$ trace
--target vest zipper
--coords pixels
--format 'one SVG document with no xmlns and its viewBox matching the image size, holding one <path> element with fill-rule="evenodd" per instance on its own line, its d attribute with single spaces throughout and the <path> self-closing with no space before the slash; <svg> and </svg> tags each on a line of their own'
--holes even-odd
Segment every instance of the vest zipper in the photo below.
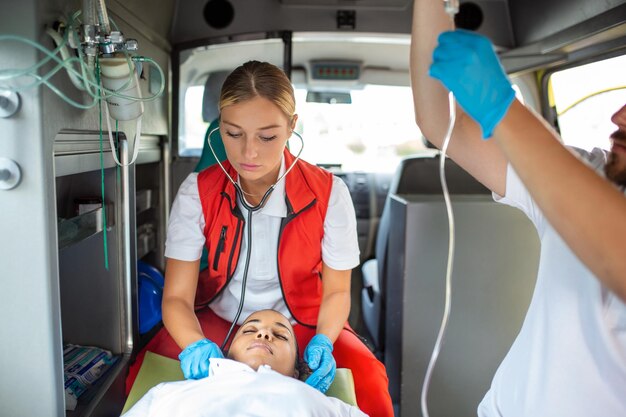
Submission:
<svg viewBox="0 0 626 417">
<path fill-rule="evenodd" d="M 228 284 L 233 277 L 234 274 L 233 261 L 237 247 L 237 241 L 239 244 L 239 250 L 237 254 L 237 262 L 240 257 L 241 247 L 241 243 L 243 239 L 242 225 L 245 223 L 239 215 L 237 215 L 238 221 L 232 248 L 231 252 L 229 256 L 227 269 L 226 272 L 227 280 L 224 287 Z"/>
<path fill-rule="evenodd" d="M 312 200 L 309 204 L 297 213 L 294 212 L 289 200 L 285 197 L 286 202 L 288 210 L 288 216 L 281 221 L 281 227 L 280 227 L 277 245 L 277 252 L 276 258 L 277 266 L 277 270 L 279 285 L 281 290 L 282 296 L 288 311 L 297 323 L 306 327 L 315 329 L 317 325 L 308 324 L 300 321 L 293 312 L 285 296 L 285 292 L 283 286 L 280 270 L 280 263 L 278 257 L 279 250 L 281 242 L 282 235 L 284 230 L 288 223 L 294 219 L 298 215 L 308 209 L 312 207 L 317 201 L 316 199 Z M 318 273 L 319 276 L 321 280 L 321 273 Z"/>
<path fill-rule="evenodd" d="M 220 235 L 220 236 L 216 249 L 213 260 L 213 270 L 217 271 L 218 267 L 218 265 L 221 253 L 224 252 L 225 242 L 226 238 L 226 234 L 228 227 L 224 225 L 221 230 Z"/>
<path fill-rule="evenodd" d="M 234 274 L 233 263 L 233 259 L 235 255 L 237 244 L 239 241 L 239 251 L 240 253 L 241 247 L 241 243 L 243 240 L 243 234 L 241 231 L 241 227 L 245 222 L 242 214 L 239 208 L 236 203 L 236 201 L 232 201 L 230 195 L 222 190 L 221 194 L 229 203 L 231 209 L 231 213 L 237 218 L 237 226 L 235 230 L 235 234 L 231 251 L 229 255 L 227 267 L 226 272 L 226 282 L 223 288 L 215 296 L 219 295 L 228 284 L 232 278 Z M 236 260 L 240 259 L 239 258 L 239 254 L 238 252 Z"/>
</svg>

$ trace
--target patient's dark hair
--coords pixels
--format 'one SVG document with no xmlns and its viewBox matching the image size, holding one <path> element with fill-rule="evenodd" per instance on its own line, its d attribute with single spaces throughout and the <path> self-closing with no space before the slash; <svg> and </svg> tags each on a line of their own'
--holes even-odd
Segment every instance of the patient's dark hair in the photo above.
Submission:
<svg viewBox="0 0 626 417">
<path fill-rule="evenodd" d="M 299 346 L 294 334 L 295 345 L 296 349 L 296 359 L 295 368 L 298 373 L 297 379 L 304 382 L 313 372 L 308 365 L 300 356 Z"/>
<path fill-rule="evenodd" d="M 313 372 L 306 362 L 302 359 L 299 358 L 297 361 L 297 365 L 296 369 L 298 370 L 298 378 L 299 380 L 304 382 Z"/>
</svg>

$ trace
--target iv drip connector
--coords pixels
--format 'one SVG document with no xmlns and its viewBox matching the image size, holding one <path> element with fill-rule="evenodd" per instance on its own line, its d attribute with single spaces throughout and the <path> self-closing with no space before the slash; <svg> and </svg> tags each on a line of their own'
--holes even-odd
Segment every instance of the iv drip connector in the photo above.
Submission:
<svg viewBox="0 0 626 417">
<path fill-rule="evenodd" d="M 83 39 L 81 43 L 84 53 L 89 56 L 95 56 L 99 53 L 105 55 L 111 55 L 117 52 L 134 52 L 138 50 L 138 41 L 135 39 L 125 39 L 121 31 L 112 31 L 107 34 L 100 33 L 98 25 L 83 25 L 82 36 L 83 34 Z"/>
<path fill-rule="evenodd" d="M 103 54 L 108 55 L 113 54 L 116 52 L 134 52 L 138 50 L 138 41 L 134 39 L 125 39 L 122 33 L 118 31 L 112 31 L 109 36 L 105 37 L 104 42 L 99 42 L 100 50 Z"/>
<path fill-rule="evenodd" d="M 452 19 L 459 11 L 459 0 L 443 0 L 445 13 L 446 12 Z"/>
</svg>

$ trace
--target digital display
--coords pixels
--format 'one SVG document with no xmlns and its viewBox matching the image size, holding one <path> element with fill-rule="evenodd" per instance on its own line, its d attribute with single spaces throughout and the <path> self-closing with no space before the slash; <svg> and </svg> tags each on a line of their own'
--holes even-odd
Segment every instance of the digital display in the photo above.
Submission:
<svg viewBox="0 0 626 417">
<path fill-rule="evenodd" d="M 360 68 L 359 64 L 353 63 L 312 63 L 312 78 L 320 80 L 358 80 L 360 73 Z"/>
</svg>

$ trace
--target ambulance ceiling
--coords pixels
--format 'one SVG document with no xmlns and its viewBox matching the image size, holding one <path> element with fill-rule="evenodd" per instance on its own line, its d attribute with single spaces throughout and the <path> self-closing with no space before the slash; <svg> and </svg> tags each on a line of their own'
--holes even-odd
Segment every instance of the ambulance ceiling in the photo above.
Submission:
<svg viewBox="0 0 626 417">
<path fill-rule="evenodd" d="M 171 44 L 183 44 L 238 34 L 279 31 L 346 32 L 409 34 L 411 29 L 412 11 L 413 0 L 209 0 L 178 0 L 175 7 L 175 17 L 170 38 Z M 512 31 L 508 24 L 509 17 L 507 0 L 473 0 L 481 9 L 483 16 L 483 25 L 479 30 L 492 38 L 499 45 L 509 47 L 513 45 Z"/>
<path fill-rule="evenodd" d="M 413 0 L 158 0 L 107 0 L 107 4 L 119 13 L 128 14 L 141 21 L 172 46 L 208 44 L 219 38 L 220 42 L 233 35 L 251 34 L 278 31 L 410 34 Z M 589 45 L 577 43 L 577 39 L 590 38 L 592 43 L 615 42 L 626 36 L 626 0 L 461 0 L 461 5 L 467 12 L 462 19 L 472 25 L 478 23 L 477 30 L 491 38 L 495 44 L 504 49 L 517 49 L 531 53 L 570 50 Z"/>
</svg>

